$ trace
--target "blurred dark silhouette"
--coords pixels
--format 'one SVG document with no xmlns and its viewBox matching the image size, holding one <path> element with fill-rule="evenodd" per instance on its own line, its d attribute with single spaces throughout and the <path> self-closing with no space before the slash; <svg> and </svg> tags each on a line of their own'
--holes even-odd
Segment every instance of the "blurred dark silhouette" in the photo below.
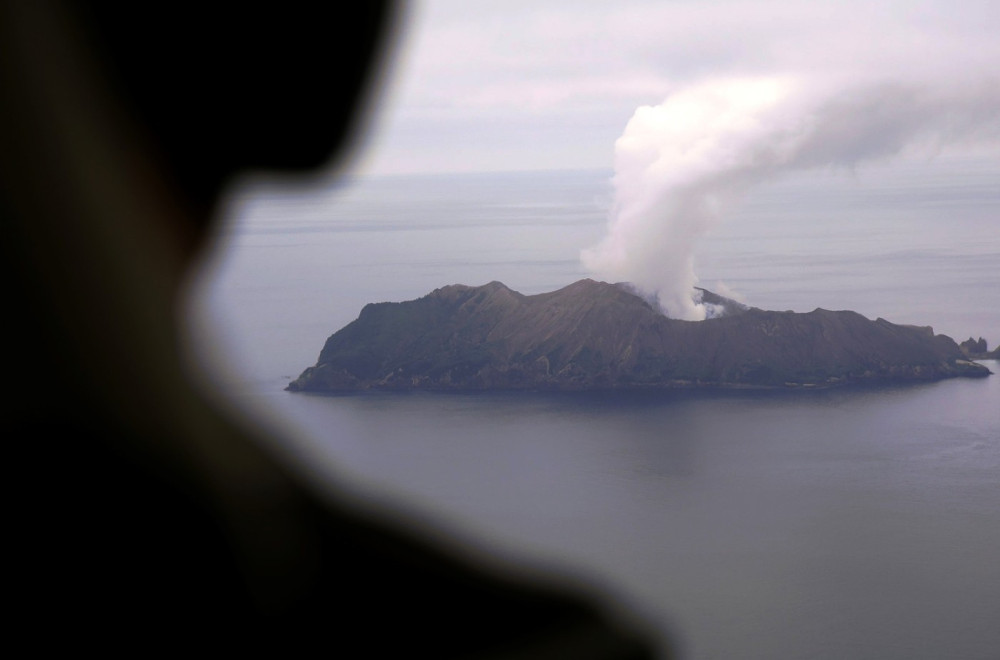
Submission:
<svg viewBox="0 0 1000 660">
<path fill-rule="evenodd" d="M 7 592 L 17 618 L 7 624 L 42 648 L 58 645 L 134 652 L 170 647 L 265 652 L 339 651 L 362 657 L 647 658 L 653 653 L 639 624 L 581 586 L 505 569 L 414 531 L 417 522 L 377 515 L 288 468 L 270 443 L 214 407 L 185 370 L 177 303 L 187 269 L 207 231 L 219 193 L 234 174 L 250 169 L 308 170 L 347 149 L 380 54 L 391 36 L 396 7 L 384 2 L 339 3 L 319 14 L 289 5 L 232 9 L 194 3 L 22 2 L 0 1 L 0 215 L 3 219 L 4 340 L 8 385 L 3 411 L 8 448 L 8 503 L 14 522 L 5 535 L 14 579 Z"/>
</svg>

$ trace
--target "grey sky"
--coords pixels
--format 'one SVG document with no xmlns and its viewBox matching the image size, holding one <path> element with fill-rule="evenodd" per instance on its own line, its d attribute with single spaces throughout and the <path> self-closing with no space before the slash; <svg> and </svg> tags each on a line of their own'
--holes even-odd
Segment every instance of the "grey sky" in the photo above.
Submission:
<svg viewBox="0 0 1000 660">
<path fill-rule="evenodd" d="M 718 77 L 790 75 L 832 86 L 865 81 L 931 88 L 946 86 L 979 91 L 981 123 L 948 149 L 975 147 L 1000 156 L 995 104 L 1000 78 L 1000 43 L 995 34 L 1000 18 L 1000 3 L 993 1 L 908 2 L 734 1 L 723 2 L 557 1 L 437 1 L 412 4 L 395 61 L 367 139 L 367 148 L 354 165 L 370 172 L 430 172 L 591 167 L 613 167 L 614 144 L 638 106 L 657 104 L 688 85 Z"/>
</svg>

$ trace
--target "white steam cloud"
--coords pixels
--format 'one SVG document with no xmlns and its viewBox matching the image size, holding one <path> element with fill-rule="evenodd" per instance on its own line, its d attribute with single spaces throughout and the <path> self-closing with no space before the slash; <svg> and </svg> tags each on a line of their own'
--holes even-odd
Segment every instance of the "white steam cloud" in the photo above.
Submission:
<svg viewBox="0 0 1000 660">
<path fill-rule="evenodd" d="M 749 187 L 791 170 L 822 167 L 852 167 L 864 162 L 910 152 L 927 155 L 954 143 L 996 138 L 999 133 L 1000 86 L 996 79 L 960 82 L 961 76 L 936 85 L 911 79 L 891 82 L 858 81 L 854 78 L 815 80 L 792 76 L 707 79 L 677 90 L 659 105 L 638 107 L 615 146 L 614 200 L 606 238 L 581 254 L 585 266 L 600 278 L 629 281 L 646 294 L 657 298 L 667 316 L 700 321 L 711 312 L 695 296 L 694 254 L 697 243 L 731 204 Z"/>
</svg>

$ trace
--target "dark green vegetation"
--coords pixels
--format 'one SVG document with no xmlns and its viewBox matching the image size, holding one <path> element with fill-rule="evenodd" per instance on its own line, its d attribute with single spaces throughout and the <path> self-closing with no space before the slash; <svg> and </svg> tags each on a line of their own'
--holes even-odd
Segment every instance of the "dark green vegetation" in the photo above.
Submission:
<svg viewBox="0 0 1000 660">
<path fill-rule="evenodd" d="M 969 360 L 952 338 L 934 334 L 930 327 L 901 326 L 879 319 L 873 322 L 852 311 L 775 312 L 749 308 L 704 290 L 703 301 L 723 307 L 723 316 L 699 322 L 669 319 L 625 286 L 582 280 L 557 291 L 527 297 L 496 281 L 480 287 L 449 285 L 411 302 L 367 304 L 357 319 L 328 339 L 317 362 L 287 387 L 293 391 L 341 391 L 371 389 L 431 389 L 454 390 L 501 389 L 566 389 L 714 387 L 770 388 L 775 387 L 816 387 L 890 381 L 927 381 L 960 376 L 987 376 L 990 370 Z"/>
</svg>

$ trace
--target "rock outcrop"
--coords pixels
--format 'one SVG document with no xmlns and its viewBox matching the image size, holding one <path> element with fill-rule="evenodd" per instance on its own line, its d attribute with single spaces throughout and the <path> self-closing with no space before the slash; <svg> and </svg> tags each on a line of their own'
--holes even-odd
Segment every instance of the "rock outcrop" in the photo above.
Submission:
<svg viewBox="0 0 1000 660">
<path fill-rule="evenodd" d="M 1000 360 L 1000 346 L 989 352 L 987 343 L 985 339 L 981 337 L 977 341 L 971 337 L 960 343 L 959 348 L 966 357 L 970 359 L 996 359 Z"/>
<path fill-rule="evenodd" d="M 556 390 L 703 387 L 761 388 L 820 387 L 891 381 L 928 381 L 946 378 L 987 376 L 990 370 L 969 360 L 955 341 L 926 327 L 896 325 L 883 319 L 870 320 L 854 312 L 817 309 L 808 313 L 766 311 L 749 307 L 703 290 L 701 300 L 712 305 L 716 316 L 700 323 L 670 319 L 624 285 L 582 280 L 554 292 L 525 296 L 496 281 L 480 287 L 449 285 L 411 302 L 367 304 L 357 319 L 327 339 L 316 365 L 307 369 L 287 387 L 293 391 L 322 391 L 438 389 L 445 390 L 524 389 Z"/>
</svg>

